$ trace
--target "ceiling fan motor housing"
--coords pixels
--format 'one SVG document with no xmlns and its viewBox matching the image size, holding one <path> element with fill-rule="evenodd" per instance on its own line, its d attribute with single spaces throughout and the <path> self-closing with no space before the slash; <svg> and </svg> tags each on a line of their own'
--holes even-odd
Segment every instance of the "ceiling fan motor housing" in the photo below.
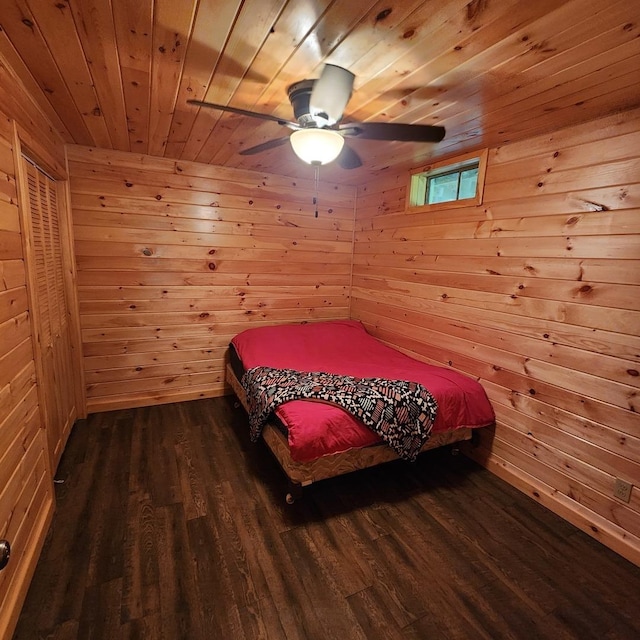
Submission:
<svg viewBox="0 0 640 640">
<path fill-rule="evenodd" d="M 345 125 L 339 124 L 352 93 L 355 75 L 342 67 L 326 63 L 318 80 L 306 79 L 293 83 L 286 89 L 296 121 L 284 119 L 269 113 L 262 113 L 236 107 L 197 100 L 188 100 L 187 103 L 200 107 L 205 107 L 277 123 L 293 130 L 290 136 L 274 139 L 240 151 L 240 155 L 252 155 L 277 148 L 290 141 L 298 157 L 310 163 L 328 163 L 337 158 L 341 168 L 351 169 L 360 167 L 362 163 L 356 152 L 344 143 L 344 137 L 360 137 L 364 139 L 387 141 L 427 142 L 431 143 L 440 142 L 446 133 L 442 126 L 388 122 L 351 122 Z M 323 144 L 320 140 L 324 140 L 324 149 L 332 148 L 322 158 L 318 158 L 318 150 Z M 309 160 L 305 157 L 302 146 L 313 147 Z"/>
<path fill-rule="evenodd" d="M 317 126 L 316 120 L 310 113 L 310 99 L 315 80 L 302 80 L 289 86 L 287 90 L 288 96 L 293 108 L 295 118 L 301 126 L 305 127 L 312 126 Z"/>
</svg>

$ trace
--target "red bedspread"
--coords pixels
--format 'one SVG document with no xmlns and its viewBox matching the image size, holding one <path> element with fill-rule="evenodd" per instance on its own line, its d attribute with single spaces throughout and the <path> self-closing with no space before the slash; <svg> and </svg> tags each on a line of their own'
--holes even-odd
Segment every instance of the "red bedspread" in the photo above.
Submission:
<svg viewBox="0 0 640 640">
<path fill-rule="evenodd" d="M 495 419 L 494 412 L 481 385 L 473 379 L 450 369 L 429 365 L 413 359 L 383 344 L 368 334 L 358 321 L 345 320 L 299 325 L 284 325 L 249 329 L 237 335 L 232 341 L 245 369 L 262 366 L 363 377 L 377 377 L 418 382 L 425 386 L 436 398 L 439 408 L 432 433 L 464 427 L 480 427 L 490 425 Z M 287 428 L 292 459 L 302 462 L 379 442 L 379 436 L 341 408 L 327 404 L 301 400 L 288 402 L 277 409 L 276 414 Z"/>
</svg>

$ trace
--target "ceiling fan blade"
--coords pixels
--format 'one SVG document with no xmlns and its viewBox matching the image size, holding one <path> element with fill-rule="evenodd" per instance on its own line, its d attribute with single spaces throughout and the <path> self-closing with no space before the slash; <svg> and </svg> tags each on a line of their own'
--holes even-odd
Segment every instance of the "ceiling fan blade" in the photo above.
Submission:
<svg viewBox="0 0 640 640">
<path fill-rule="evenodd" d="M 345 108 L 351 96 L 355 75 L 342 67 L 326 63 L 320 77 L 314 83 L 309 103 L 311 115 L 324 114 L 328 116 L 328 125 L 333 125 L 341 119 Z"/>
<path fill-rule="evenodd" d="M 365 122 L 361 123 L 351 123 L 339 126 L 340 132 L 346 136 L 357 136 L 365 139 L 391 141 L 430 142 L 434 143 L 439 142 L 444 138 L 446 132 L 445 128 L 440 126 L 413 124 L 392 123 L 384 122 Z"/>
<path fill-rule="evenodd" d="M 187 100 L 187 103 L 190 104 L 202 107 L 210 108 L 237 114 L 275 122 L 293 129 L 299 129 L 300 127 L 297 123 L 268 114 L 246 110 L 244 109 L 198 100 Z"/>
<path fill-rule="evenodd" d="M 287 135 L 286 137 L 279 138 L 268 141 L 240 151 L 239 154 L 242 155 L 253 155 L 258 153 L 276 148 L 290 141 Z"/>
<path fill-rule="evenodd" d="M 359 156 L 352 148 L 345 144 L 342 149 L 342 150 L 337 159 L 339 166 L 344 169 L 354 169 L 362 166 L 362 162 Z"/>
</svg>

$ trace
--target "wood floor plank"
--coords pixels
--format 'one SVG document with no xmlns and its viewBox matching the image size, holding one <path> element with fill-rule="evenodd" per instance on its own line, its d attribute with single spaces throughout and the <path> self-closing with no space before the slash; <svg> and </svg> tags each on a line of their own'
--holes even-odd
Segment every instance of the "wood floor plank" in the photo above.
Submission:
<svg viewBox="0 0 640 640">
<path fill-rule="evenodd" d="M 416 523 L 422 523 L 430 520 L 429 511 L 421 508 L 416 500 L 398 505 L 398 515 L 393 515 L 394 533 L 400 540 L 411 540 L 411 547 L 419 572 L 432 576 L 432 583 L 428 593 L 430 599 L 433 592 L 440 618 L 449 612 L 449 618 L 457 624 L 459 618 L 464 618 L 469 624 L 474 626 L 479 637 L 484 633 L 491 638 L 508 636 L 508 623 L 505 618 L 512 608 L 511 604 L 515 599 L 513 591 L 503 588 L 486 566 L 479 562 L 474 549 L 462 544 L 435 520 L 431 528 L 415 527 Z M 530 619 L 532 628 L 534 612 L 522 608 L 518 612 L 520 625 L 526 626 Z M 455 626 L 451 626 L 446 632 L 455 634 Z M 486 596 L 491 591 L 491 598 Z"/>
<path fill-rule="evenodd" d="M 140 618 L 124 623 L 121 628 L 121 640 L 145 640 L 149 638 L 164 640 L 169 638 L 164 631 L 163 621 L 160 612 Z M 77 636 L 73 636 L 75 639 Z"/>
<path fill-rule="evenodd" d="M 89 517 L 91 535 L 87 584 L 95 585 L 121 578 L 124 570 L 122 548 L 128 521 L 121 517 L 123 506 L 127 504 L 130 467 L 119 463 L 130 459 L 132 425 L 129 416 L 116 416 L 114 428 L 105 428 L 101 430 L 100 446 L 94 453 L 100 472 L 95 474 Z"/>
<path fill-rule="evenodd" d="M 121 640 L 121 604 L 122 578 L 109 581 L 88 587 L 84 594 L 82 612 L 79 623 L 78 632 L 78 637 L 88 640 Z"/>
<path fill-rule="evenodd" d="M 200 596 L 199 606 L 202 613 L 204 629 L 214 638 L 244 638 L 238 607 L 233 597 L 233 580 L 227 560 L 223 557 L 220 533 L 216 529 L 216 524 L 209 515 L 190 520 L 187 524 L 192 551 L 196 557 L 196 578 Z M 220 597 L 223 593 L 227 597 Z"/>
<path fill-rule="evenodd" d="M 324 551 L 315 546 L 306 527 L 297 527 L 284 533 L 282 537 L 291 561 L 291 565 L 299 575 L 305 592 L 317 616 L 321 622 L 321 626 L 316 629 L 315 634 L 322 634 L 323 638 L 339 640 L 348 637 L 358 640 L 366 640 L 365 636 L 352 613 L 341 591 L 339 581 L 339 576 L 333 576 L 321 562 L 321 557 Z"/>
<path fill-rule="evenodd" d="M 183 417 L 181 413 L 179 404 L 170 404 L 166 410 L 161 410 L 157 407 L 152 408 L 159 412 L 158 421 L 168 421 L 168 425 L 162 426 L 159 430 L 152 427 L 156 420 L 152 419 L 152 426 L 150 430 L 152 448 L 146 452 L 151 461 L 154 474 L 153 496 L 154 506 L 160 506 L 178 504 L 182 504 L 184 499 L 183 488 L 179 472 L 180 462 L 183 458 L 175 453 L 176 445 L 184 439 L 179 427 L 183 422 Z"/>
<path fill-rule="evenodd" d="M 200 599 L 200 593 L 197 587 L 195 563 L 191 551 L 185 513 L 182 505 L 168 505 L 157 508 L 158 538 L 158 575 L 160 599 L 160 615 L 156 617 L 162 621 L 163 634 L 166 638 L 181 639 L 199 638 L 204 636 L 204 628 L 200 608 L 192 605 Z"/>
<path fill-rule="evenodd" d="M 545 558 L 549 550 L 537 546 L 535 519 L 533 515 L 522 528 L 515 526 L 511 514 L 515 507 L 508 504 L 504 497 L 498 505 L 488 492 L 469 491 L 463 482 L 452 483 L 446 471 L 443 475 L 441 486 L 422 496 L 421 500 L 427 504 L 427 509 L 448 531 L 451 539 L 457 540 L 475 550 L 478 563 L 484 566 L 530 609 L 537 615 L 546 615 L 557 605 L 558 593 L 553 583 L 545 580 L 543 574 L 529 564 L 528 557 L 532 556 L 537 564 L 541 556 Z M 513 566 L 518 566 L 517 579 L 512 576 L 509 570 Z M 530 541 L 537 548 L 541 555 L 530 553 Z M 451 519 L 452 509 L 456 517 Z M 559 522 L 561 530 L 564 523 Z M 470 499 L 475 504 L 469 505 Z"/>
<path fill-rule="evenodd" d="M 76 620 L 71 620 L 63 623 L 58 626 L 50 633 L 46 635 L 47 640 L 75 640 L 78 636 L 78 632 L 79 622 Z"/>
<path fill-rule="evenodd" d="M 346 640 L 510 638 L 634 640 L 640 636 L 640 569 L 467 459 L 442 450 L 426 453 L 414 465 L 400 461 L 307 486 L 301 501 L 286 506 L 284 476 L 263 443 L 249 442 L 247 415 L 229 397 L 94 414 L 75 425 L 56 476 L 57 508 L 13 640 L 56 639 L 176 640 L 337 639 Z"/>
<path fill-rule="evenodd" d="M 372 585 L 375 579 L 370 564 L 361 560 L 360 554 L 357 548 L 337 519 L 325 515 L 322 509 L 323 519 L 308 525 L 309 540 L 317 552 L 318 561 L 329 576 L 333 576 L 343 597 L 347 597 Z"/>
<path fill-rule="evenodd" d="M 259 556 L 260 565 L 268 585 L 270 596 L 276 608 L 281 627 L 285 630 L 286 638 L 304 639 L 312 637 L 322 629 L 322 623 L 316 612 L 313 601 L 304 590 L 301 575 L 292 564 L 284 542 L 277 528 L 273 524 L 270 512 L 262 508 L 256 510 L 258 537 L 256 546 L 260 549 Z"/>
<path fill-rule="evenodd" d="M 545 539 L 543 530 L 535 519 L 529 519 L 525 522 L 516 520 L 513 516 L 514 508 L 507 511 L 489 509 L 485 498 L 484 507 L 479 515 L 474 511 L 476 522 L 482 518 L 486 518 L 486 530 L 490 531 L 498 513 L 501 517 L 503 525 L 500 532 L 495 536 L 500 543 L 500 553 L 513 552 L 514 561 L 502 572 L 507 574 L 506 584 L 513 585 L 516 580 L 510 567 L 516 566 L 521 570 L 530 570 L 529 594 L 534 597 L 546 591 L 547 607 L 551 609 L 553 616 L 566 615 L 562 613 L 565 609 L 575 614 L 575 621 L 567 626 L 574 628 L 584 622 L 591 629 L 590 633 L 602 634 L 616 622 L 616 618 L 604 605 L 594 612 L 593 603 L 598 594 L 590 586 L 596 587 L 590 578 L 585 576 L 587 581 L 581 580 L 582 574 L 579 563 L 567 561 L 566 548 L 559 537 Z M 460 503 L 461 513 L 467 506 Z"/>
<path fill-rule="evenodd" d="M 40 585 L 40 589 L 33 591 L 33 597 L 26 599 L 21 616 L 22 624 L 17 627 L 16 638 L 35 639 L 42 630 L 61 630 L 68 621 L 75 621 L 77 627 L 81 612 L 84 592 L 87 584 L 93 532 L 87 524 L 95 513 L 101 513 L 92 498 L 98 493 L 102 474 L 94 474 L 91 470 L 100 468 L 100 450 L 107 445 L 110 430 L 101 428 L 103 416 L 95 416 L 91 433 L 86 428 L 86 422 L 80 421 L 74 428 L 73 444 L 65 455 L 65 463 L 60 465 L 57 474 L 56 494 L 57 512 L 64 514 L 54 518 L 45 543 L 49 561 L 41 559 L 37 566 L 33 582 Z"/>
<path fill-rule="evenodd" d="M 156 520 L 156 513 L 148 494 L 136 492 L 131 494 L 125 508 L 127 523 L 126 537 L 123 541 L 124 569 L 122 599 L 122 618 L 124 622 L 154 614 L 160 611 L 159 577 L 158 556 L 160 552 L 158 545 L 158 524 Z"/>
<path fill-rule="evenodd" d="M 397 640 L 403 637 L 400 628 L 395 621 L 396 617 L 389 614 L 389 601 L 386 594 L 375 584 L 347 597 L 347 601 L 365 635 L 368 640 Z M 442 636 L 429 635 L 429 638 L 445 640 Z"/>
</svg>

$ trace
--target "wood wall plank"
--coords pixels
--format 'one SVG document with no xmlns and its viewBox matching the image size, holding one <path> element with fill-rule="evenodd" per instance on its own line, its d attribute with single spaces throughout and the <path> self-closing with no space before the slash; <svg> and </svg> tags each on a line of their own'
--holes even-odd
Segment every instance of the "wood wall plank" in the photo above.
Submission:
<svg viewBox="0 0 640 640">
<path fill-rule="evenodd" d="M 351 316 L 362 320 L 374 335 L 419 358 L 463 371 L 483 382 L 499 416 L 495 430 L 483 430 L 478 448 L 468 450 L 475 458 L 631 559 L 640 557 L 632 542 L 640 537 L 639 458 L 640 316 L 636 302 L 640 297 L 640 239 L 638 199 L 640 192 L 640 111 L 636 110 L 537 138 L 490 150 L 483 205 L 475 208 L 408 213 L 404 210 L 408 174 L 390 172 L 359 188 L 356 220 Z M 620 503 L 612 494 L 616 477 L 635 484 L 629 504 Z"/>
<path fill-rule="evenodd" d="M 79 300 L 89 411 L 210 396 L 225 393 L 223 349 L 237 332 L 254 325 L 348 317 L 355 193 L 355 188 L 321 183 L 319 217 L 314 218 L 314 182 L 200 165 L 87 148 L 71 147 L 69 153 Z"/>
<path fill-rule="evenodd" d="M 61 166 L 63 160 L 61 139 L 52 136 L 50 125 L 22 87 L 3 65 L 0 53 L 0 104 L 10 112 L 0 114 L 0 252 L 0 538 L 9 540 L 12 550 L 10 562 L 0 574 L 0 637 L 10 637 L 31 579 L 53 510 L 53 487 L 44 422 L 38 395 L 41 381 L 37 380 L 34 354 L 36 346 L 32 326 L 32 309 L 25 266 L 26 240 L 22 223 L 23 214 L 17 187 L 17 165 L 20 159 L 15 140 L 15 132 L 18 126 L 27 139 L 39 140 L 38 147 L 46 150 L 54 165 Z M 11 77 L 11 94 L 3 82 Z M 19 123 L 12 120 L 20 115 Z"/>
</svg>

